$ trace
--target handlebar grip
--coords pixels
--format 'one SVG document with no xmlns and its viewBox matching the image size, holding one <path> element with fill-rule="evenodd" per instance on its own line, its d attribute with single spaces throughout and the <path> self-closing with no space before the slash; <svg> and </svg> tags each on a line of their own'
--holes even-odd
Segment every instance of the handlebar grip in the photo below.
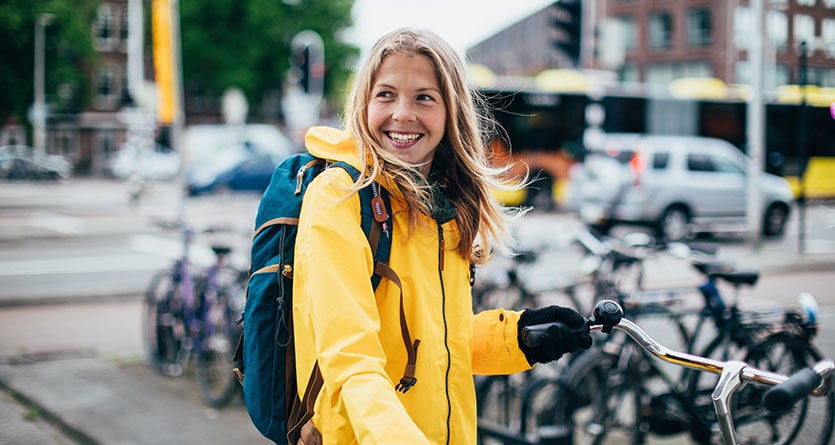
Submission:
<svg viewBox="0 0 835 445">
<path fill-rule="evenodd" d="M 611 333 L 614 326 L 619 324 L 623 316 L 623 311 L 619 304 L 611 300 L 602 300 L 596 304 L 592 317 L 588 322 L 591 326 L 602 325 L 602 331 L 606 333 Z M 549 322 L 522 327 L 521 333 L 522 340 L 527 347 L 536 347 L 540 345 L 543 338 L 548 335 L 548 330 L 552 325 L 561 326 L 565 326 L 561 323 L 557 322 Z"/>
<path fill-rule="evenodd" d="M 548 335 L 548 329 L 552 326 L 563 326 L 563 324 L 558 322 L 551 322 L 547 323 L 536 324 L 523 327 L 521 333 L 522 339 L 525 345 L 529 347 L 536 347 L 541 344 L 541 340 Z"/>
<path fill-rule="evenodd" d="M 805 368 L 790 376 L 788 380 L 769 389 L 764 395 L 764 403 L 767 409 L 773 411 L 788 409 L 795 403 L 808 395 L 821 383 L 821 377 L 811 368 Z"/>
</svg>

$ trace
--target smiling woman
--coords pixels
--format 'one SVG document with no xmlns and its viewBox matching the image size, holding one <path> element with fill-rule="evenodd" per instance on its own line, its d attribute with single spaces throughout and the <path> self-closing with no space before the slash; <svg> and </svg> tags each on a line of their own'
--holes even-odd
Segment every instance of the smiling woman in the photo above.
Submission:
<svg viewBox="0 0 835 445">
<path fill-rule="evenodd" d="M 509 253 L 506 224 L 524 212 L 504 207 L 490 193 L 495 185 L 518 189 L 522 184 L 505 184 L 508 165 L 490 165 L 487 142 L 495 130 L 481 97 L 469 87 L 464 59 L 436 33 L 401 27 L 384 35 L 372 47 L 357 75 L 344 112 L 344 129 L 313 127 L 306 133 L 306 148 L 314 157 L 352 166 L 358 173 L 352 177 L 342 168 L 326 168 L 306 185 L 299 214 L 293 263 L 277 267 L 292 283 L 292 300 L 269 313 L 292 311 L 296 383 L 310 403 L 303 407 L 297 396 L 287 428 L 290 444 L 373 442 L 378 443 L 475 443 L 477 421 L 473 374 L 507 374 L 529 369 L 534 363 L 554 361 L 564 353 L 591 346 L 591 339 L 585 319 L 571 309 L 552 306 L 535 310 L 515 311 L 498 308 L 473 314 L 472 291 L 475 264 L 485 264 L 493 250 Z M 526 325 L 549 321 L 564 323 L 548 335 L 552 347 L 528 348 L 519 344 L 517 331 Z M 387 261 L 376 260 L 379 245 L 385 239 L 391 247 Z M 261 208 L 267 213 L 280 206 L 265 195 Z M 249 400 L 258 399 L 265 390 L 259 385 Z M 282 236 L 277 232 L 271 236 L 277 244 Z M 303 177 L 307 167 L 300 168 L 296 177 Z M 284 293 L 278 301 L 291 300 Z"/>
</svg>

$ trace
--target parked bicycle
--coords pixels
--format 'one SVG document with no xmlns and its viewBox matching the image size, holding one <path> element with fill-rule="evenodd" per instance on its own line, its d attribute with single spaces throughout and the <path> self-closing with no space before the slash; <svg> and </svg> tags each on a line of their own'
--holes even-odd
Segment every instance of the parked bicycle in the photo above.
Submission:
<svg viewBox="0 0 835 445">
<path fill-rule="evenodd" d="M 596 295 L 609 295 L 623 303 L 627 302 L 620 290 L 626 281 L 633 287 L 642 287 L 644 260 L 662 254 L 670 247 L 656 244 L 650 237 L 628 236 L 626 240 L 602 239 L 589 232 L 581 232 L 576 241 L 590 266 L 587 274 L 581 279 L 544 289 L 531 290 L 519 274 L 519 270 L 537 262 L 538 252 L 526 251 L 515 257 L 511 267 L 506 270 L 507 277 L 498 284 L 487 285 L 475 292 L 476 300 L 486 308 L 492 304 L 512 309 L 538 307 L 542 301 L 560 304 L 569 304 L 582 313 L 590 312 Z M 530 371 L 511 375 L 477 376 L 475 381 L 480 429 L 492 429 L 499 428 L 514 431 L 531 430 L 529 424 L 536 423 L 526 414 L 544 409 L 533 405 L 549 402 L 534 398 L 543 385 L 556 380 L 579 354 L 573 354 L 555 363 L 538 366 Z M 665 333 L 670 341 L 677 335 L 676 345 L 683 347 L 689 343 L 688 330 L 665 304 L 674 301 L 683 290 L 644 291 L 642 296 L 632 295 L 628 302 L 631 316 L 641 319 L 643 326 L 653 333 Z M 680 246 L 690 252 L 711 255 L 715 253 L 715 246 L 706 253 Z M 479 443 L 490 444 L 498 442 L 482 437 Z M 697 287 L 693 286 L 684 290 L 691 294 L 697 292 Z"/>
<path fill-rule="evenodd" d="M 698 444 L 714 443 L 718 419 L 713 415 L 710 395 L 717 384 L 716 378 L 708 374 L 685 370 L 678 374 L 672 374 L 648 354 L 624 336 L 613 336 L 604 343 L 573 361 L 557 381 L 539 385 L 549 390 L 553 404 L 535 414 L 538 425 L 559 425 L 570 431 L 576 443 L 644 443 L 650 435 L 664 437 L 686 433 Z M 721 361 L 740 359 L 757 367 L 780 373 L 790 373 L 822 359 L 822 355 L 812 342 L 817 328 L 814 314 L 804 317 L 795 309 L 785 310 L 779 320 L 763 319 L 763 313 L 740 310 L 735 302 L 727 310 L 717 311 L 707 302 L 719 295 L 705 294 L 706 304 L 697 326 L 707 325 L 707 319 L 715 318 L 717 325 L 713 339 L 700 349 L 699 356 Z M 763 411 L 763 388 L 752 386 L 738 392 L 735 399 L 734 416 L 742 443 L 797 444 L 828 444 L 832 431 L 832 417 L 835 401 L 832 397 L 814 401 L 805 400 L 793 409 L 776 414 Z M 736 284 L 752 283 L 757 275 L 750 272 L 712 273 L 713 279 L 724 279 Z M 693 338 L 686 349 L 691 352 L 698 337 Z"/>
<path fill-rule="evenodd" d="M 216 260 L 206 271 L 197 271 L 189 259 L 190 247 L 196 235 L 229 231 L 224 227 L 208 227 L 198 231 L 183 222 L 156 222 L 159 227 L 180 231 L 183 242 L 182 253 L 170 269 L 160 271 L 152 280 L 145 297 L 144 324 L 144 336 L 149 365 L 161 375 L 176 377 L 183 375 L 193 360 L 195 374 L 201 396 L 207 405 L 217 408 L 225 406 L 240 389 L 233 375 L 229 371 L 235 343 L 240 335 L 241 328 L 235 321 L 243 310 L 244 288 L 247 274 L 229 266 L 228 257 L 231 252 L 229 246 L 211 245 Z"/>
<path fill-rule="evenodd" d="M 803 419 L 792 418 L 791 414 L 808 407 L 810 398 L 826 400 L 826 410 L 820 414 L 828 423 L 820 432 L 818 443 L 827 443 L 831 434 L 833 413 L 831 385 L 831 376 L 835 371 L 835 363 L 831 360 L 818 359 L 797 371 L 775 371 L 769 368 L 770 362 L 722 361 L 669 349 L 650 336 L 637 324 L 623 317 L 623 309 L 615 301 L 605 300 L 597 304 L 590 322 L 592 331 L 610 334 L 616 330 L 629 336 L 642 351 L 663 361 L 698 373 L 710 373 L 719 376 L 710 396 L 711 421 L 710 436 L 711 440 L 704 443 L 723 443 L 727 445 L 758 443 L 811 443 L 798 438 L 797 429 Z M 576 424 L 571 422 L 541 426 L 528 434 L 499 429 L 479 429 L 480 437 L 496 438 L 507 444 L 539 444 L 604 443 L 601 437 L 577 436 Z M 547 335 L 548 323 L 524 328 L 521 335 L 528 346 L 536 346 L 542 335 Z M 757 438 L 741 431 L 740 427 L 750 424 L 752 419 L 760 421 L 764 424 Z M 626 408 L 640 418 L 642 411 L 634 405 Z M 786 427 L 779 422 L 787 417 L 794 420 Z M 641 443 L 638 436 L 627 443 Z M 600 425 L 596 430 L 606 429 L 609 425 Z M 582 420 L 569 417 L 571 421 Z M 769 385 L 775 387 L 766 391 Z"/>
</svg>

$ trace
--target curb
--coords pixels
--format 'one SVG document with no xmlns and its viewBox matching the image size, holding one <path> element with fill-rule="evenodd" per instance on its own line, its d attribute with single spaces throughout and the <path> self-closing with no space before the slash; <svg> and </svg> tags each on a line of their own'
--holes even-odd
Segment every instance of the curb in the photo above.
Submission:
<svg viewBox="0 0 835 445">
<path fill-rule="evenodd" d="M 144 299 L 144 293 L 131 292 L 129 293 L 103 294 L 93 294 L 58 296 L 51 295 L 46 296 L 0 298 L 0 308 L 8 308 L 42 305 L 58 305 L 84 303 L 99 302 L 125 302 L 140 301 Z"/>
</svg>

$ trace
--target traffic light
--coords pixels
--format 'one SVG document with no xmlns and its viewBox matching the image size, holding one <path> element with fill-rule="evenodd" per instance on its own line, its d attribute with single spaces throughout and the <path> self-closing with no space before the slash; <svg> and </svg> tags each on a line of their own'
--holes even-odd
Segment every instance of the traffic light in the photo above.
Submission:
<svg viewBox="0 0 835 445">
<path fill-rule="evenodd" d="M 308 93 L 310 92 L 310 45 L 304 45 L 302 46 L 294 47 L 291 56 L 291 80 L 299 86 L 303 92 Z"/>
<path fill-rule="evenodd" d="M 325 66 L 324 59 L 324 45 L 319 35 L 312 30 L 305 30 L 298 33 L 292 40 L 290 46 L 290 69 L 288 75 L 289 83 L 311 99 L 318 100 L 322 98 L 324 87 Z"/>
<path fill-rule="evenodd" d="M 582 0 L 561 0 L 553 4 L 554 15 L 552 21 L 552 26 L 558 31 L 554 43 L 555 48 L 564 54 L 571 62 L 573 66 L 578 66 L 580 62 L 582 29 Z"/>
</svg>

